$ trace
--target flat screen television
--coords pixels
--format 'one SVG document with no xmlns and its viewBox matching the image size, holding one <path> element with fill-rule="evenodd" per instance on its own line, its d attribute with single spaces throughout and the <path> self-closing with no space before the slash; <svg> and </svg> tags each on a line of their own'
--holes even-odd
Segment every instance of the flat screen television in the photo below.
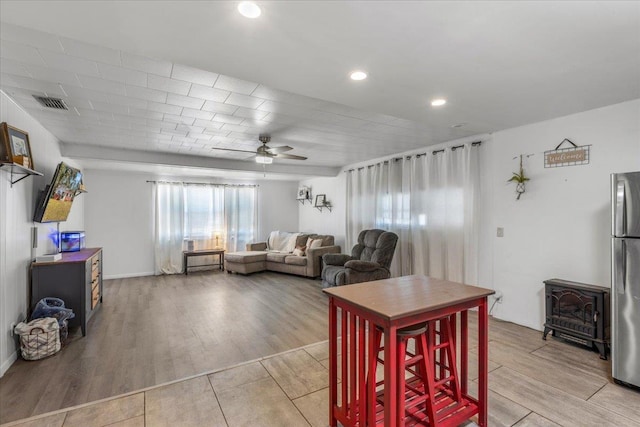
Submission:
<svg viewBox="0 0 640 427">
<path fill-rule="evenodd" d="M 74 198 L 78 191 L 82 182 L 82 174 L 80 170 L 71 167 L 62 162 L 57 167 L 50 185 L 47 186 L 39 199 L 34 214 L 34 221 L 42 223 L 66 221 L 68 217 Z"/>
</svg>

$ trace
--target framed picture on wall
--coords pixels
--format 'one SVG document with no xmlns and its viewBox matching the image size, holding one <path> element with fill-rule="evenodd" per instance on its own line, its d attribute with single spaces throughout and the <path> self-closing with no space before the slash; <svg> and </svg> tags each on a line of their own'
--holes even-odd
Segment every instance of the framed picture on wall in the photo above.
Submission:
<svg viewBox="0 0 640 427">
<path fill-rule="evenodd" d="M 326 195 L 324 194 L 320 194 L 316 196 L 314 206 L 317 207 L 322 207 L 326 206 Z"/>
<path fill-rule="evenodd" d="M 30 169 L 34 169 L 33 159 L 30 146 L 28 133 L 9 125 L 5 122 L 0 124 L 0 137 L 1 141 L 0 148 L 0 160 L 4 162 L 15 163 Z"/>
<path fill-rule="evenodd" d="M 310 197 L 310 191 L 309 187 L 305 186 L 298 187 L 297 200 L 308 200 Z"/>
</svg>

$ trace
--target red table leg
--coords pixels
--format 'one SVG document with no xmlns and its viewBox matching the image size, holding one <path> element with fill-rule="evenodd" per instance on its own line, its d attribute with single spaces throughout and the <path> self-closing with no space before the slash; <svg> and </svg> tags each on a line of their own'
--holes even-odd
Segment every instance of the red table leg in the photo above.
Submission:
<svg viewBox="0 0 640 427">
<path fill-rule="evenodd" d="M 360 317 L 358 319 L 358 412 L 359 418 L 358 416 L 359 425 L 362 426 L 366 425 L 367 413 L 367 407 L 366 378 L 366 323 L 364 318 Z"/>
<path fill-rule="evenodd" d="M 461 368 L 460 373 L 460 380 L 461 392 L 464 396 L 468 394 L 468 310 L 461 311 L 460 322 L 460 345 L 459 343 L 460 351 L 460 364 Z"/>
<path fill-rule="evenodd" d="M 384 423 L 385 427 L 391 427 L 396 425 L 397 407 L 397 378 L 398 374 L 397 363 L 397 326 L 392 326 L 384 330 Z"/>
<path fill-rule="evenodd" d="M 479 347 L 478 351 L 479 365 L 478 389 L 479 421 L 478 425 L 482 427 L 487 426 L 488 404 L 488 322 L 487 299 L 485 296 L 479 305 L 478 316 L 478 325 L 479 329 L 478 334 Z"/>
<path fill-rule="evenodd" d="M 329 395 L 329 427 L 337 427 L 337 420 L 334 413 L 334 409 L 337 404 L 337 324 L 337 308 L 332 297 L 329 300 L 329 353 L 330 357 L 329 366 L 330 388 Z"/>
</svg>

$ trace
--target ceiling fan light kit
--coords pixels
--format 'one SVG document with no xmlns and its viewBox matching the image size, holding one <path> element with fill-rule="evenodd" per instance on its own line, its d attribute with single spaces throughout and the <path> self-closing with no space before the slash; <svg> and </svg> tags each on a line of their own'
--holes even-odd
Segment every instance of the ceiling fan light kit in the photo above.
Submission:
<svg viewBox="0 0 640 427">
<path fill-rule="evenodd" d="M 261 156 L 263 155 L 257 155 L 255 158 L 256 163 L 263 164 L 272 164 L 273 162 L 273 158 L 266 156 L 267 155 Z"/>
<path fill-rule="evenodd" d="M 255 154 L 255 162 L 261 164 L 272 164 L 274 158 L 297 160 L 307 160 L 307 157 L 283 153 L 287 151 L 293 150 L 293 148 L 288 146 L 269 147 L 267 144 L 271 139 L 271 135 L 261 134 L 258 139 L 263 144 L 255 150 L 257 151 L 240 150 L 227 148 L 223 148 L 211 147 L 215 150 L 250 153 Z"/>
</svg>

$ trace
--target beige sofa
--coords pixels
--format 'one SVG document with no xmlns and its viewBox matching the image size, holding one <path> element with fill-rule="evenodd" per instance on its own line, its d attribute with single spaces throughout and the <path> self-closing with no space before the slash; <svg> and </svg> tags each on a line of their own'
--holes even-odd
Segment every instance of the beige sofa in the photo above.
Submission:
<svg viewBox="0 0 640 427">
<path fill-rule="evenodd" d="M 314 278 L 321 276 L 321 259 L 324 254 L 341 252 L 341 247 L 334 244 L 334 236 L 328 235 L 302 234 L 297 237 L 296 246 L 304 246 L 309 237 L 323 240 L 321 247 L 306 250 L 305 256 L 297 256 L 290 253 L 271 252 L 267 250 L 267 242 L 251 243 L 246 245 L 246 251 L 230 253 L 225 254 L 225 268 L 229 274 L 233 272 L 244 274 L 267 270 Z"/>
</svg>

